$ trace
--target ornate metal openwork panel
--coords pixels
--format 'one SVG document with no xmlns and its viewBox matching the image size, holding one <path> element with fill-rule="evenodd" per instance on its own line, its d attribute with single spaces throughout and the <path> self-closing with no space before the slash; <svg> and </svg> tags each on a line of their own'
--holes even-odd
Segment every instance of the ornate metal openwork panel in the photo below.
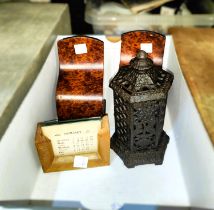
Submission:
<svg viewBox="0 0 214 210">
<path fill-rule="evenodd" d="M 116 134 L 119 138 L 122 143 L 126 146 L 130 146 L 129 144 L 130 135 L 129 118 L 130 109 L 125 101 L 115 92 L 114 95 L 114 108 L 115 122 L 115 126 Z"/>
<path fill-rule="evenodd" d="M 166 101 L 166 99 L 156 100 L 151 101 L 147 101 L 142 104 L 141 107 L 133 109 L 133 140 L 132 149 L 133 151 L 137 151 L 154 148 L 157 147 L 160 136 L 162 131 L 164 120 Z"/>
</svg>

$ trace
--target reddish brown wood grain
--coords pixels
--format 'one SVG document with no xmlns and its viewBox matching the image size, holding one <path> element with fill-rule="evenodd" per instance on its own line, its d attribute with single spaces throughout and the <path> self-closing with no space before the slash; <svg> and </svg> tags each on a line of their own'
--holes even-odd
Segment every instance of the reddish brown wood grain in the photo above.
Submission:
<svg viewBox="0 0 214 210">
<path fill-rule="evenodd" d="M 155 65 L 159 65 L 161 66 L 163 62 L 163 58 L 165 43 L 165 36 L 155 32 L 147 31 L 131 31 L 133 32 L 129 32 L 122 34 L 121 39 L 121 55 L 120 66 L 128 65 L 131 59 L 135 57 L 137 53 L 140 49 L 140 44 L 143 43 L 152 43 L 153 47 L 153 52 L 148 54 L 148 57 L 152 59 Z"/>
<path fill-rule="evenodd" d="M 103 115 L 103 76 L 104 46 L 103 42 L 97 39 L 89 37 L 82 36 L 82 37 L 77 36 L 68 38 L 58 41 L 59 69 L 60 67 L 56 93 L 56 100 L 57 112 L 59 120 L 64 120 L 80 118 L 100 116 Z M 86 44 L 87 48 L 87 53 L 81 54 L 75 54 L 74 44 Z"/>
</svg>

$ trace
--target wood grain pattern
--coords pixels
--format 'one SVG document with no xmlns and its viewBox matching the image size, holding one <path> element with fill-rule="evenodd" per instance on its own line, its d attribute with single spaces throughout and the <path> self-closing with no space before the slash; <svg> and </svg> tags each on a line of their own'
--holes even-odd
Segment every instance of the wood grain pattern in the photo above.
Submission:
<svg viewBox="0 0 214 210">
<path fill-rule="evenodd" d="M 173 35 L 173 38 L 180 65 L 183 73 L 193 97 L 194 100 L 206 129 L 214 145 L 214 81 L 213 83 L 214 75 L 214 29 L 208 28 L 172 28 L 168 31 Z"/>
<path fill-rule="evenodd" d="M 59 74 L 56 92 L 56 100 L 57 112 L 59 120 L 65 120 L 72 119 L 89 117 L 102 116 L 104 111 L 103 98 L 103 76 L 104 46 L 103 42 L 97 39 L 89 37 L 81 37 L 77 36 L 68 38 L 58 41 L 59 66 L 60 66 Z M 87 53 L 81 54 L 76 54 L 73 46 L 78 44 L 86 44 L 87 48 Z"/>
<path fill-rule="evenodd" d="M 41 164 L 44 172 L 52 172 L 68 170 L 76 170 L 80 168 L 74 168 L 73 166 L 73 162 L 74 156 L 72 155 L 54 157 L 53 150 L 51 142 L 47 137 L 43 135 L 42 130 L 42 123 L 38 123 L 37 128 L 37 130 L 35 139 L 35 143 L 38 153 L 40 161 Z M 101 124 L 101 128 L 98 132 L 98 159 L 92 159 L 88 161 L 88 168 L 94 167 L 105 166 L 110 164 L 110 132 L 108 116 L 106 115 L 102 117 Z"/>
<path fill-rule="evenodd" d="M 152 48 L 152 53 L 148 53 L 148 57 L 153 60 L 153 61 L 155 65 L 159 65 L 161 66 L 163 62 L 163 58 L 165 43 L 165 36 L 155 32 L 147 31 L 131 31 L 133 32 L 129 32 L 122 34 L 121 39 L 121 55 L 120 66 L 128 65 L 131 59 L 135 57 L 137 53 L 140 49 L 140 44 L 143 43 L 152 43 L 153 49 Z"/>
<path fill-rule="evenodd" d="M 40 161 L 42 165 L 43 171 L 48 171 L 48 170 L 51 166 L 54 159 L 54 155 L 53 148 L 52 149 L 51 141 L 42 134 L 42 132 L 41 127 L 42 127 L 40 123 L 38 123 L 37 128 L 35 139 L 35 144 L 38 154 Z"/>
</svg>

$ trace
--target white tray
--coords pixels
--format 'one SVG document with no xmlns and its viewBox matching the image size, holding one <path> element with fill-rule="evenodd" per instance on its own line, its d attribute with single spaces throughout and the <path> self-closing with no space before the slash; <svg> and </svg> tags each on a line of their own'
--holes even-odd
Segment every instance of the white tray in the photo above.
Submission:
<svg viewBox="0 0 214 210">
<path fill-rule="evenodd" d="M 41 71 L 17 112 L 5 134 L 0 142 L 0 201 L 31 200 L 31 201 L 46 200 L 51 201 L 53 206 L 64 205 L 71 207 L 81 206 L 80 203 L 87 208 L 94 209 L 117 209 L 117 207 L 126 203 L 135 204 L 144 204 L 174 206 L 185 206 L 214 208 L 214 158 L 213 147 L 200 118 L 180 69 L 174 48 L 171 36 L 167 36 L 163 66 L 174 73 L 175 79 L 169 94 L 164 129 L 170 137 L 170 142 L 167 148 L 163 165 L 159 166 L 151 165 L 138 166 L 132 169 L 127 169 L 117 155 L 111 150 L 111 166 L 81 170 L 43 174 L 34 144 L 34 138 L 37 122 L 48 120 L 52 119 L 56 117 L 55 99 L 55 88 L 58 71 L 58 61 L 56 43 L 54 45 Z M 118 70 L 120 51 L 120 42 L 112 43 L 103 36 L 95 36 L 105 42 L 105 69 L 104 94 L 107 101 L 107 112 L 110 118 L 111 134 L 114 132 L 113 103 L 112 91 L 108 86 L 109 80 Z"/>
</svg>

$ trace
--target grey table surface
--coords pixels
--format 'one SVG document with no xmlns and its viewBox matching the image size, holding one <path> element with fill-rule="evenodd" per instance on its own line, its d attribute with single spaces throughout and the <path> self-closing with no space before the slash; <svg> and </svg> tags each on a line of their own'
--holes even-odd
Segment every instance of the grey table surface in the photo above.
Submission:
<svg viewBox="0 0 214 210">
<path fill-rule="evenodd" d="M 71 32 L 69 13 L 68 5 L 62 4 L 35 3 L 0 3 L 0 140 L 29 89 L 33 83 L 46 59 L 48 54 L 55 39 L 58 34 L 70 34 Z"/>
</svg>

